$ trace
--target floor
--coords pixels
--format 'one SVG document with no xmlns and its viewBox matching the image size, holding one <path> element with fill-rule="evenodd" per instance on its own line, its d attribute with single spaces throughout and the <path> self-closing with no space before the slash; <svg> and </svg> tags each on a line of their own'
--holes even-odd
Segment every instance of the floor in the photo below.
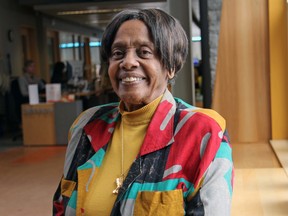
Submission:
<svg viewBox="0 0 288 216">
<path fill-rule="evenodd" d="M 269 142 L 271 143 L 271 145 L 274 150 L 281 165 L 284 169 L 287 175 L 288 175 L 288 140 L 273 140 Z"/>
<path fill-rule="evenodd" d="M 231 215 L 234 216 L 277 216 L 288 216 L 288 177 L 284 167 L 282 169 L 283 161 L 279 159 L 279 154 L 283 154 L 283 151 L 288 152 L 288 142 L 285 149 L 282 142 L 274 141 L 274 145 L 274 146 L 268 143 L 233 144 L 233 154 L 235 170 L 235 177 L 233 198 Z M 275 144 L 277 147 L 280 143 L 282 148 L 275 149 Z M 288 160 L 288 156 L 286 153 L 286 161 Z"/>
<path fill-rule="evenodd" d="M 0 215 L 23 216 L 37 215 L 46 216 L 51 215 L 51 206 L 53 194 L 60 179 L 62 171 L 63 158 L 65 151 L 65 147 L 24 147 L 14 147 L 0 152 L 0 190 L 2 199 L 0 199 Z"/>
<path fill-rule="evenodd" d="M 31 147 L 23 146 L 20 141 L 0 140 L 0 188 L 2 200 L 0 198 L 0 215 L 26 216 L 35 215 L 47 216 L 52 214 L 51 209 L 52 197 L 61 176 L 65 152 L 65 146 L 35 146 Z M 258 216 L 275 216 L 288 215 L 288 181 L 287 174 L 282 167 L 282 162 L 277 158 L 273 147 L 268 143 L 255 143 L 251 144 L 233 144 L 233 154 L 235 170 L 235 175 L 234 190 L 231 216 L 251 216 L 249 215 Z M 286 149 L 288 153 L 288 143 Z"/>
</svg>

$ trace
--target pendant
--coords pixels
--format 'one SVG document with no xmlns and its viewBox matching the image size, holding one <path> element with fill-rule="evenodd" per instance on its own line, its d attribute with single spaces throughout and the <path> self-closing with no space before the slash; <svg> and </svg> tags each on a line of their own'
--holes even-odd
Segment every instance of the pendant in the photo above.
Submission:
<svg viewBox="0 0 288 216">
<path fill-rule="evenodd" d="M 118 194 L 119 190 L 122 186 L 123 182 L 123 177 L 121 176 L 117 178 L 116 177 L 115 184 L 116 182 L 116 187 L 113 191 L 113 194 Z"/>
</svg>

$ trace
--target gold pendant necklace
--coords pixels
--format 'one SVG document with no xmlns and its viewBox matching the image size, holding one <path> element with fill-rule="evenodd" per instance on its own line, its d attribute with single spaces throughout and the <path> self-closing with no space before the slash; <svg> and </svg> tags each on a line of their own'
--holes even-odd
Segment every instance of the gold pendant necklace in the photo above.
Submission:
<svg viewBox="0 0 288 216">
<path fill-rule="evenodd" d="M 123 176 L 119 176 L 121 177 L 116 178 L 115 183 L 116 183 L 116 187 L 113 191 L 113 194 L 118 194 L 119 190 L 122 186 L 124 180 Z"/>
<path fill-rule="evenodd" d="M 119 190 L 122 186 L 124 181 L 124 145 L 123 128 L 123 118 L 121 121 L 121 175 L 117 178 L 116 178 L 115 182 L 116 184 L 116 188 L 111 192 L 116 195 L 117 193 L 118 195 Z"/>
</svg>

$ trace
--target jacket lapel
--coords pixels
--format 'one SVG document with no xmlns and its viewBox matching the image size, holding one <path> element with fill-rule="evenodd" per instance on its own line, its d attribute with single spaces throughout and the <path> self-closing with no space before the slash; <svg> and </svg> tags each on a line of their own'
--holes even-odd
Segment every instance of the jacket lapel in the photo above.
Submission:
<svg viewBox="0 0 288 216">
<path fill-rule="evenodd" d="M 110 141 L 118 119 L 120 115 L 118 106 L 112 109 L 108 107 L 103 107 L 99 112 L 98 110 L 97 116 L 93 116 L 91 120 L 84 128 L 84 130 L 94 150 L 97 151 L 101 148 L 105 146 Z"/>
<path fill-rule="evenodd" d="M 161 101 L 156 110 L 148 127 L 147 132 L 140 150 L 140 156 L 153 152 L 165 147 L 173 142 L 173 133 L 174 121 L 174 117 L 176 110 L 176 104 L 174 99 L 171 93 L 167 89 Z"/>
</svg>

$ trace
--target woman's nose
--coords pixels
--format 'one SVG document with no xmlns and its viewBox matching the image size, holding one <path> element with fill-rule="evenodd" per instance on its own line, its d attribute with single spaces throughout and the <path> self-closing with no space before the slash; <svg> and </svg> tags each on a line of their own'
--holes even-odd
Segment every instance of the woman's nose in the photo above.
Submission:
<svg viewBox="0 0 288 216">
<path fill-rule="evenodd" d="M 130 70 L 135 68 L 139 66 L 138 58 L 136 52 L 132 50 L 128 50 L 130 51 L 127 51 L 123 59 L 123 60 L 120 65 L 121 67 L 127 70 Z"/>
</svg>

